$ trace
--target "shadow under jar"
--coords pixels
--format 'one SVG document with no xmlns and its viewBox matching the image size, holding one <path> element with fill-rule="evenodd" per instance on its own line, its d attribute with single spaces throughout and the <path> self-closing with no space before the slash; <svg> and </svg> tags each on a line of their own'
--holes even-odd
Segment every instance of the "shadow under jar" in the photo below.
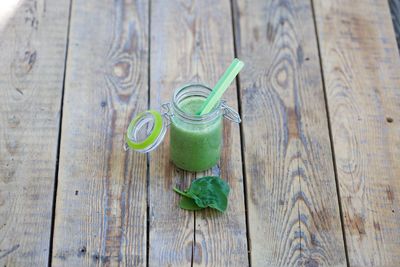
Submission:
<svg viewBox="0 0 400 267">
<path fill-rule="evenodd" d="M 220 101 L 216 105 L 209 113 L 202 115 L 196 115 L 204 102 L 212 90 L 207 86 L 200 84 L 191 84 L 178 89 L 174 92 L 172 102 L 161 105 L 165 111 L 162 115 L 157 112 L 152 110 L 141 114 L 131 122 L 127 132 L 127 146 L 139 152 L 149 152 L 157 147 L 161 142 L 165 134 L 167 126 L 170 126 L 170 159 L 176 166 L 184 170 L 196 172 L 197 171 L 203 171 L 211 168 L 217 164 L 221 156 L 223 129 L 223 117 L 240 124 L 240 118 L 237 112 L 225 104 L 225 101 Z M 148 143 L 150 136 L 153 140 Z M 160 117 L 162 122 L 160 125 Z"/>
</svg>

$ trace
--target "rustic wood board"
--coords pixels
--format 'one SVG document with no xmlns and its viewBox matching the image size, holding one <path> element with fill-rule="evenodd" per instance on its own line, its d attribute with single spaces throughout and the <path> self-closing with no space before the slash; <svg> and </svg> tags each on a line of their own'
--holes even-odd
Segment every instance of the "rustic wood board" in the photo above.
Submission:
<svg viewBox="0 0 400 267">
<path fill-rule="evenodd" d="M 220 166 L 210 171 L 196 174 L 180 171 L 169 160 L 169 137 L 167 137 L 161 146 L 150 155 L 150 223 L 149 266 L 247 266 L 248 260 L 242 169 L 240 147 L 240 136 L 239 127 L 226 121 L 224 132 L 224 147 Z M 229 1 L 159 1 L 152 1 L 151 12 L 151 76 L 151 107 L 157 109 L 162 102 L 169 102 L 175 89 L 191 82 L 202 82 L 212 86 L 234 58 L 233 37 Z M 203 176 L 209 174 L 219 175 L 228 181 L 231 187 L 228 209 L 224 215 L 213 211 L 190 212 L 179 209 L 179 196 L 171 190 L 175 186 L 187 188 L 193 178 Z M 233 84 L 228 90 L 225 96 L 231 106 L 237 109 L 237 99 L 236 88 Z"/>
<path fill-rule="evenodd" d="M 136 113 L 147 108 L 148 97 L 148 18 L 149 8 L 148 1 L 139 1 L 74 0 L 71 13 L 71 23 L 65 89 L 60 156 L 59 178 L 57 195 L 53 250 L 53 264 L 58 266 L 107 265 L 146 266 L 146 227 L 147 193 L 146 184 L 147 162 L 146 155 L 123 150 L 124 134 L 129 122 Z"/>
<path fill-rule="evenodd" d="M 316 38 L 310 1 L 256 1 L 234 0 L 235 31 L 238 56 L 248 64 L 240 75 L 241 101 L 243 120 L 245 170 L 246 173 L 251 262 L 253 266 L 345 266 L 346 262 L 330 142 Z"/>
<path fill-rule="evenodd" d="M 399 205 L 400 181 L 400 61 L 387 1 L 342 1 L 314 1 L 317 26 L 321 52 L 336 162 L 349 262 L 351 266 L 397 266 L 400 262 L 400 209 Z"/>
<path fill-rule="evenodd" d="M 10 8 L 1 10 L 0 35 L 0 207 L 0 266 L 46 266 L 48 262 L 50 241 L 54 187 L 63 81 L 70 0 L 39 1 L 5 2 L 0 6 Z"/>
</svg>

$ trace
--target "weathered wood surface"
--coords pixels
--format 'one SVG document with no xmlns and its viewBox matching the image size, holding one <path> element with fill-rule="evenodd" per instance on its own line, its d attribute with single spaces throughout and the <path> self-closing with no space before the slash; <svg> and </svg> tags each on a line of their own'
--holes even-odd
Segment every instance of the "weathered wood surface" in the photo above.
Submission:
<svg viewBox="0 0 400 267">
<path fill-rule="evenodd" d="M 360 0 L 356 1 L 314 1 L 316 19 L 322 59 L 337 169 L 349 262 L 351 266 L 398 266 L 400 262 L 400 211 L 399 207 L 400 181 L 400 61 L 387 1 Z"/>
<path fill-rule="evenodd" d="M 400 124 L 400 61 L 395 32 L 399 25 L 399 1 L 348 0 L 268 0 L 264 1 L 232 0 L 211 1 L 73 0 L 69 23 L 71 0 L 24 0 L 13 3 L 0 2 L 0 202 L 0 266 L 46 266 L 49 260 L 53 266 L 248 266 L 362 266 L 397 266 L 400 261 Z M 174 89 L 193 81 L 214 85 L 234 56 L 234 44 L 238 57 L 247 63 L 240 76 L 239 95 L 233 84 L 225 96 L 232 107 L 242 110 L 243 152 L 239 126 L 225 121 L 223 156 L 219 165 L 209 171 L 195 174 L 178 170 L 169 160 L 169 135 L 158 149 L 149 155 L 123 151 L 124 133 L 131 118 L 150 107 L 158 110 L 161 103 L 170 101 Z M 220 175 L 230 183 L 232 189 L 227 213 L 222 214 L 208 210 L 194 213 L 178 209 L 179 196 L 171 190 L 175 186 L 186 188 L 194 178 L 210 174 Z M 53 240 L 51 240 L 53 205 L 56 205 Z M 56 203 L 53 198 L 58 177 Z M 62 116 L 61 136 L 59 127 Z"/>
<path fill-rule="evenodd" d="M 71 23 L 65 89 L 60 156 L 59 178 L 57 194 L 53 252 L 53 264 L 57 266 L 109 265 L 146 266 L 146 199 L 147 195 L 146 182 L 147 165 L 146 155 L 123 151 L 124 133 L 131 118 L 139 111 L 147 109 L 148 81 L 148 1 L 139 1 L 74 0 L 71 13 Z"/>
<path fill-rule="evenodd" d="M 247 266 L 248 260 L 242 174 L 239 127 L 230 122 L 225 123 L 223 152 L 220 167 L 204 173 L 197 173 L 197 178 L 212 173 L 219 175 L 228 181 L 231 187 L 228 210 L 223 214 L 212 211 L 189 212 L 179 209 L 179 196 L 171 191 L 175 185 L 185 189 L 196 176 L 187 172 L 179 171 L 169 160 L 169 138 L 167 137 L 161 146 L 150 155 L 150 221 L 149 266 Z M 159 1 L 152 1 L 151 14 L 151 108 L 159 108 L 160 104 L 170 100 L 175 89 L 191 82 L 199 82 L 214 85 L 234 57 L 232 27 L 229 1 Z M 233 107 L 237 109 L 236 87 L 232 85 L 224 96 Z"/>
<path fill-rule="evenodd" d="M 316 38 L 312 16 L 312 8 L 309 1 L 239 1 L 234 1 L 236 37 L 238 56 L 248 64 L 240 76 L 244 140 L 244 154 L 247 185 L 248 217 L 250 240 L 251 260 L 252 266 L 345 266 L 346 262 L 330 142 Z"/>
<path fill-rule="evenodd" d="M 0 149 L 0 266 L 46 266 L 48 261 L 51 230 L 53 198 L 58 141 L 60 115 L 69 10 L 69 0 L 39 1 L 1 2 L 0 19 Z"/>
</svg>

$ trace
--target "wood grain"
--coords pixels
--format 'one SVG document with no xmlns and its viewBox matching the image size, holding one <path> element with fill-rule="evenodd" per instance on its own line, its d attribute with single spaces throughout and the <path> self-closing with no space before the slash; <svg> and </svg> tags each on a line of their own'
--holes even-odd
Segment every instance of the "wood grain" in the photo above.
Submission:
<svg viewBox="0 0 400 267">
<path fill-rule="evenodd" d="M 219 166 L 209 171 L 195 174 L 178 170 L 169 160 L 169 136 L 156 151 L 150 154 L 150 231 L 149 266 L 244 266 L 248 264 L 242 169 L 241 163 L 239 126 L 226 121 L 224 131 L 224 145 L 222 158 Z M 151 14 L 151 107 L 158 108 L 162 102 L 170 101 L 175 89 L 191 82 L 201 82 L 211 85 L 215 84 L 234 57 L 231 17 L 229 1 L 159 1 L 152 1 Z M 212 211 L 188 212 L 179 209 L 179 196 L 172 191 L 173 187 L 187 188 L 191 180 L 209 174 L 220 175 L 229 182 L 232 189 L 229 200 L 229 207 L 225 214 Z M 237 108 L 236 88 L 233 84 L 224 96 L 232 107 Z"/>
<path fill-rule="evenodd" d="M 146 182 L 147 165 L 146 155 L 123 150 L 124 134 L 129 122 L 137 112 L 147 109 L 148 81 L 148 1 L 139 1 L 74 0 L 71 15 L 71 24 L 66 76 L 59 173 L 53 252 L 53 265 L 60 266 L 104 265 L 146 266 L 146 199 L 147 195 Z"/>
<path fill-rule="evenodd" d="M 400 62 L 387 1 L 314 1 L 320 45 L 334 146 L 348 253 L 350 266 L 397 266 L 400 262 L 400 209 L 399 205 L 400 183 L 400 69 Z"/>
<path fill-rule="evenodd" d="M 70 0 L 46 1 L 26 1 L 2 3 L 2 7 L 9 5 L 8 13 L 2 13 L 7 10 L 1 10 L 0 35 L 0 207 L 0 266 L 46 266 L 48 262 L 51 228 L 54 185 L 56 164 L 61 102 Z"/>
<path fill-rule="evenodd" d="M 246 173 L 251 262 L 253 266 L 345 266 L 346 262 L 337 197 L 334 172 L 316 39 L 312 17 L 312 8 L 309 1 L 253 1 L 240 0 L 234 1 L 236 42 L 239 57 L 248 64 L 240 75 L 240 79 L 243 121 L 245 169 Z"/>
</svg>

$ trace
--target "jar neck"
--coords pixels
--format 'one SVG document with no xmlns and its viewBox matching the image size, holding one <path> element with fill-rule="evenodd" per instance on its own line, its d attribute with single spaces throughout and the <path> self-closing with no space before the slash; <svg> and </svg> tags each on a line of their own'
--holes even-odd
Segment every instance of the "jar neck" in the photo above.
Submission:
<svg viewBox="0 0 400 267">
<path fill-rule="evenodd" d="M 203 115 L 196 115 L 185 112 L 180 106 L 181 103 L 186 100 L 192 98 L 204 98 L 204 101 L 208 97 L 212 90 L 212 89 L 204 85 L 200 84 L 190 84 L 176 90 L 173 97 L 172 102 L 173 114 L 178 118 L 183 121 L 191 123 L 200 124 L 211 122 L 217 118 L 222 114 L 221 109 L 221 101 L 213 108 L 211 112 Z"/>
</svg>

